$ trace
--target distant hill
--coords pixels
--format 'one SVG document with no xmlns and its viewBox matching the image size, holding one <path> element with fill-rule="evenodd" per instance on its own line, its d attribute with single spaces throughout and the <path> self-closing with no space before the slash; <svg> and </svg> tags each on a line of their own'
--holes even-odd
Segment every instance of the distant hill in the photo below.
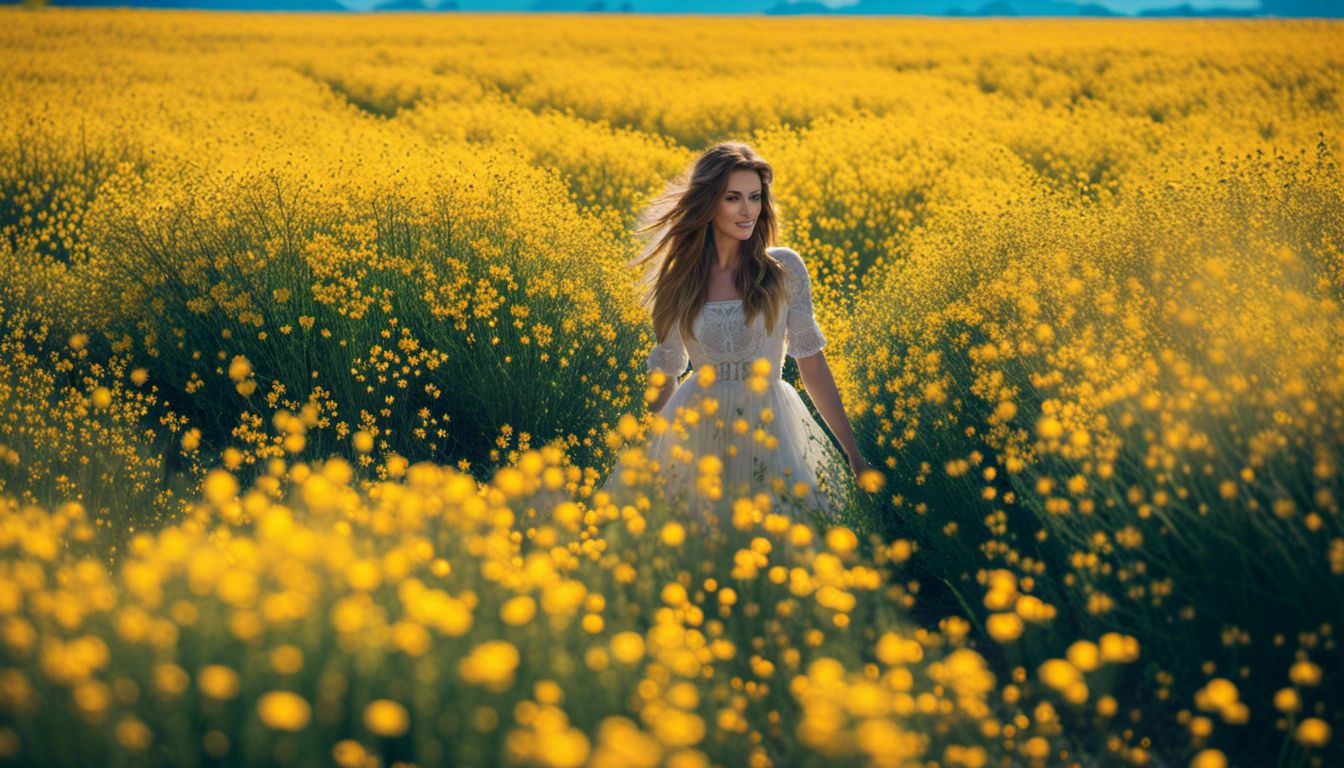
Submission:
<svg viewBox="0 0 1344 768">
<path fill-rule="evenodd" d="M 49 4 L 55 6 L 116 7 L 190 9 L 207 10 L 250 11 L 257 12 L 271 11 L 332 12 L 347 12 L 347 8 L 335 0 L 50 0 Z"/>
<path fill-rule="evenodd" d="M 1057 17 L 1128 17 L 1097 2 L 1071 2 L 1067 0 L 989 0 L 974 6 L 964 0 L 865 0 L 840 8 L 831 8 L 815 0 L 747 0 L 727 6 L 720 0 L 446 0 L 430 8 L 421 0 L 388 0 L 368 10 L 375 12 L 527 11 L 542 12 L 738 15 L 927 16 L 982 17 L 1052 16 Z M 355 12 L 336 0 L 49 0 L 55 6 L 132 7 L 251 11 Z M 1186 3 L 1140 11 L 1136 17 L 1299 17 L 1344 18 L 1344 0 L 1262 0 L 1259 7 L 1250 9 L 1214 8 L 1197 9 Z"/>
<path fill-rule="evenodd" d="M 937 16 L 1075 16 L 1115 16 L 1120 14 L 1094 2 L 1082 4 L 1057 0 L 992 0 L 969 10 L 955 4 L 957 0 L 864 0 L 841 9 L 832 9 L 811 0 L 789 3 L 782 0 L 764 11 L 768 15 L 822 14 L 835 15 L 914 15 Z"/>
<path fill-rule="evenodd" d="M 1141 10 L 1134 15 L 1141 17 L 1243 17 L 1257 12 L 1237 9 L 1229 9 L 1220 7 L 1205 9 L 1196 9 L 1186 4 L 1171 7 Z"/>
<path fill-rule="evenodd" d="M 373 12 L 434 12 L 459 10 L 459 4 L 454 0 L 444 0 L 436 6 L 428 6 L 421 0 L 387 0 L 387 1 L 369 10 Z"/>
<path fill-rule="evenodd" d="M 1077 3 L 1064 0 L 991 0 L 968 10 L 951 0 L 860 0 L 857 4 L 833 9 L 813 0 L 778 1 L 763 12 L 767 15 L 910 15 L 983 17 L 1020 16 L 1091 17 L 1130 17 L 1097 3 Z M 1339 0 L 1261 0 L 1260 7 L 1247 9 L 1220 7 L 1197 9 L 1186 3 L 1164 8 L 1142 10 L 1135 17 L 1303 17 L 1344 18 L 1344 3 Z"/>
<path fill-rule="evenodd" d="M 971 11 L 964 12 L 959 8 L 950 8 L 946 15 L 959 16 L 1050 16 L 1073 17 L 1105 17 L 1122 15 L 1105 6 L 1094 3 L 1082 3 L 1062 2 L 1058 0 L 993 0 Z"/>
</svg>

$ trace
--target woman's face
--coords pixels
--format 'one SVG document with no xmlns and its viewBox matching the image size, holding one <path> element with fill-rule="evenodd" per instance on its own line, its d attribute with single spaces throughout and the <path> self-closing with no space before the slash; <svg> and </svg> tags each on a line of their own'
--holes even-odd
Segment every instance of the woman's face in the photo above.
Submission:
<svg viewBox="0 0 1344 768">
<path fill-rule="evenodd" d="M 751 170 L 737 170 L 730 174 L 726 188 L 720 197 L 713 224 L 716 241 L 726 241 L 730 237 L 742 242 L 749 239 L 756 225 L 762 205 L 762 186 L 759 174 Z"/>
</svg>

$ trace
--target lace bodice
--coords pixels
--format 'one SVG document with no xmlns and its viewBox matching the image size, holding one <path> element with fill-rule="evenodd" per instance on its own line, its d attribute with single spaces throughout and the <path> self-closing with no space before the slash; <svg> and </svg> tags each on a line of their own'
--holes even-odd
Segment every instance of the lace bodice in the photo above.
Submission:
<svg viewBox="0 0 1344 768">
<path fill-rule="evenodd" d="M 653 347 L 648 357 L 648 371 L 661 370 L 676 379 L 684 373 L 689 362 L 696 367 L 733 363 L 747 364 L 758 358 L 764 358 L 772 364 L 774 378 L 779 376 L 785 353 L 797 359 L 815 354 L 825 346 L 826 340 L 814 318 L 808 273 L 801 257 L 790 248 L 776 247 L 767 250 L 785 269 L 787 301 L 781 308 L 783 322 L 777 322 L 772 333 L 767 334 L 764 314 L 759 314 L 748 326 L 740 300 L 708 301 L 692 323 L 695 338 L 683 341 L 678 324 L 674 323 L 668 337 Z"/>
</svg>

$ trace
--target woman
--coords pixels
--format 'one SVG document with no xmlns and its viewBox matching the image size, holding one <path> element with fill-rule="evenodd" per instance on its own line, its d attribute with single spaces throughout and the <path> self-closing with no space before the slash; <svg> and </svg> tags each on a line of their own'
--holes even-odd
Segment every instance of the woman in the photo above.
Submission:
<svg viewBox="0 0 1344 768">
<path fill-rule="evenodd" d="M 835 509 L 840 457 L 793 387 L 780 378 L 785 353 L 795 358 L 806 390 L 840 444 L 855 478 L 871 468 L 859 452 L 823 349 L 827 342 L 813 316 L 808 272 L 800 256 L 789 248 L 770 248 L 777 226 L 770 190 L 772 167 L 744 143 L 721 143 L 705 151 L 688 172 L 651 206 L 653 221 L 639 231 L 659 230 L 650 248 L 631 265 L 648 265 L 645 275 L 657 341 L 647 360 L 657 394 L 649 407 L 660 416 L 647 450 L 669 492 L 702 513 L 765 489 L 799 520 L 807 509 L 828 518 Z M 693 376 L 677 384 L 689 362 L 696 364 Z"/>
</svg>

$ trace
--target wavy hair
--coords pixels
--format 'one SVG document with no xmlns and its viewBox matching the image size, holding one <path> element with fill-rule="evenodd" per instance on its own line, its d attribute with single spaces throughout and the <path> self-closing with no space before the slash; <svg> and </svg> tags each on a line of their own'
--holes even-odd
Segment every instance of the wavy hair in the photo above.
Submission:
<svg viewBox="0 0 1344 768">
<path fill-rule="evenodd" d="M 645 269 L 640 284 L 647 287 L 640 305 L 653 304 L 652 315 L 657 340 L 665 340 L 676 322 L 684 339 L 693 338 L 692 322 L 707 300 L 709 274 L 715 255 L 712 222 L 732 171 L 754 170 L 761 179 L 761 209 L 751 237 L 743 243 L 742 257 L 733 281 L 743 301 L 747 324 L 752 323 L 758 313 L 765 313 L 767 333 L 772 331 L 785 297 L 785 268 L 765 250 L 772 244 L 777 230 L 776 208 L 771 193 L 772 167 L 744 142 L 722 142 L 704 151 L 690 168 L 669 184 L 664 192 L 638 214 L 636 234 L 641 237 L 653 232 L 648 245 L 627 266 Z"/>
</svg>

